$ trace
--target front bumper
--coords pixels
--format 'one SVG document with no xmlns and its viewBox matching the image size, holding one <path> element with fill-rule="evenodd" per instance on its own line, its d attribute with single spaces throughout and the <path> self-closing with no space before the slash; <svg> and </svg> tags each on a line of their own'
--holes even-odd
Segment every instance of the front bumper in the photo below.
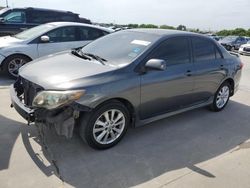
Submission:
<svg viewBox="0 0 250 188">
<path fill-rule="evenodd" d="M 78 119 L 80 114 L 80 111 L 84 111 L 83 110 L 87 111 L 88 109 L 78 105 L 76 102 L 71 105 L 56 109 L 52 110 L 40 109 L 33 109 L 22 102 L 19 98 L 16 90 L 14 85 L 13 83 L 10 87 L 11 105 L 24 119 L 28 121 L 28 124 L 32 123 L 30 122 L 34 122 L 37 124 L 41 124 L 41 123 L 45 126 L 49 127 L 53 126 L 55 129 L 58 135 L 63 135 L 67 137 L 65 138 L 71 138 L 73 135 L 73 130 L 76 123 L 76 119 Z"/>
<path fill-rule="evenodd" d="M 27 106 L 23 103 L 22 102 L 17 96 L 16 91 L 13 84 L 10 87 L 11 106 L 15 108 L 15 109 L 23 118 L 29 122 L 34 122 L 35 118 L 34 113 L 34 109 L 32 109 Z"/>
</svg>

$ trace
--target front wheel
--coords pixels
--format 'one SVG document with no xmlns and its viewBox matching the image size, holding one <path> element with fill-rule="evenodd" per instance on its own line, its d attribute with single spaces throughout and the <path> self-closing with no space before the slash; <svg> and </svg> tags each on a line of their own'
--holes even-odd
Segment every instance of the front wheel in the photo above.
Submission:
<svg viewBox="0 0 250 188">
<path fill-rule="evenodd" d="M 31 61 L 28 57 L 21 55 L 13 55 L 8 57 L 4 60 L 3 65 L 3 67 L 4 73 L 8 75 L 9 77 L 13 78 L 17 78 L 18 76 L 18 74 L 19 68 L 28 62 Z"/>
<path fill-rule="evenodd" d="M 126 107 L 122 103 L 114 101 L 107 103 L 90 113 L 85 114 L 81 119 L 80 124 L 80 136 L 87 144 L 93 148 L 98 149 L 107 149 L 117 144 L 122 138 L 125 134 L 130 121 L 129 113 Z"/>
<path fill-rule="evenodd" d="M 231 90 L 231 86 L 228 82 L 224 82 L 220 87 L 215 94 L 213 102 L 210 107 L 212 111 L 216 111 L 217 112 L 222 110 L 223 109 L 224 109 L 228 102 L 230 97 Z"/>
</svg>

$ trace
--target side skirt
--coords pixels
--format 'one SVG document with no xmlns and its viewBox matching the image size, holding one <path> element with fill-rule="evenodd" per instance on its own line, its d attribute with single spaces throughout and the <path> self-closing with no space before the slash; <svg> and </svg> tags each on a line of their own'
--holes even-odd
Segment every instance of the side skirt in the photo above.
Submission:
<svg viewBox="0 0 250 188">
<path fill-rule="evenodd" d="M 136 124 L 135 122 L 135 127 L 139 127 L 153 122 L 156 121 L 172 116 L 188 111 L 203 107 L 207 106 L 213 103 L 213 100 L 214 96 L 211 97 L 205 102 L 194 105 L 190 107 L 184 108 L 176 111 L 170 112 L 153 117 L 147 119 L 141 120 L 137 120 Z"/>
</svg>

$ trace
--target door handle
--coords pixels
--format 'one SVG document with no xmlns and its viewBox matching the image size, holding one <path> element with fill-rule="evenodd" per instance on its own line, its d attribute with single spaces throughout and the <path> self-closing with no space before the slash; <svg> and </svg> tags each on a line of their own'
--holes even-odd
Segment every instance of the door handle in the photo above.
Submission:
<svg viewBox="0 0 250 188">
<path fill-rule="evenodd" d="M 186 73 L 187 76 L 192 76 L 192 74 L 191 70 L 187 70 Z"/>
</svg>

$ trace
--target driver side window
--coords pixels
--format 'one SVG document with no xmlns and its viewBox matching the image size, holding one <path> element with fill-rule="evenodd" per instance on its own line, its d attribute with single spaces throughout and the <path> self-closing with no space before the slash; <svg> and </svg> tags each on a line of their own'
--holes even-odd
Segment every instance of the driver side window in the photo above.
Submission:
<svg viewBox="0 0 250 188">
<path fill-rule="evenodd" d="M 176 38 L 172 38 L 168 39 L 160 44 L 154 51 L 152 55 L 151 54 L 150 59 L 161 59 L 165 60 L 168 65 L 181 64 L 186 63 L 190 63 L 191 61 L 189 49 L 189 43 L 187 38 L 185 37 L 174 37 Z"/>
</svg>

